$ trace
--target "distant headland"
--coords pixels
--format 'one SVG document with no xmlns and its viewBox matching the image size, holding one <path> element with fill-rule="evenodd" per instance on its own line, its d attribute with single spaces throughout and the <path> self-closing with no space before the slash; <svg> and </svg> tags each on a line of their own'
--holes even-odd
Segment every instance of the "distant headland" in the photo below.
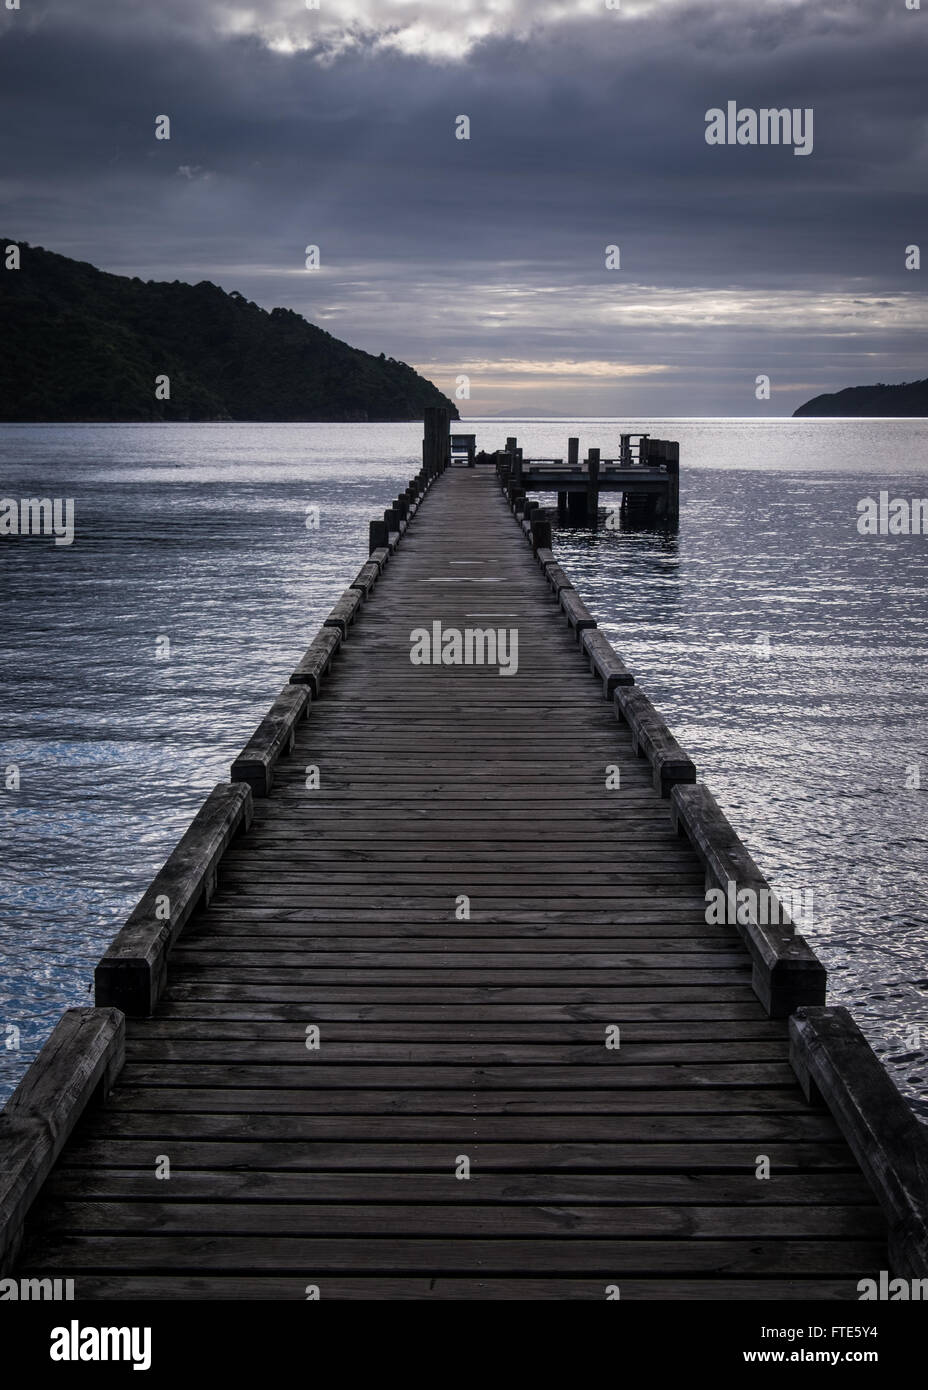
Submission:
<svg viewBox="0 0 928 1390">
<path fill-rule="evenodd" d="M 0 313 L 3 324 L 4 363 L 0 381 L 0 422 L 140 422 L 153 421 L 357 422 L 421 420 L 426 406 L 447 406 L 457 419 L 458 409 L 430 382 L 405 363 L 352 348 L 287 308 L 263 309 L 236 292 L 227 293 L 212 283 L 155 282 L 120 276 L 22 242 L 0 239 Z"/>
<path fill-rule="evenodd" d="M 808 401 L 794 411 L 794 418 L 811 416 L 876 417 L 928 417 L 928 379 L 914 382 L 893 385 L 881 384 L 848 388 L 836 393 L 820 395 Z"/>
</svg>

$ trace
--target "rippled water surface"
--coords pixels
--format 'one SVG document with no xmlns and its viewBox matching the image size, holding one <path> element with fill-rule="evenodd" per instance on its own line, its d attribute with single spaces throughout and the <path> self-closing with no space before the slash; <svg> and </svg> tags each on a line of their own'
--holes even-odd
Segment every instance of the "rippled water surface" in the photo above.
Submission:
<svg viewBox="0 0 928 1390">
<path fill-rule="evenodd" d="M 365 556 L 367 525 L 417 468 L 421 425 L 0 427 L 0 495 L 74 497 L 77 536 L 71 548 L 33 537 L 0 540 L 0 875 L 0 1101 L 5 1098 L 65 1006 L 89 1001 L 93 966 L 210 787 L 221 778 L 330 607 Z M 569 433 L 613 456 L 620 427 L 681 441 L 681 526 L 677 536 L 608 529 L 556 532 L 555 547 L 585 599 L 671 725 L 775 886 L 813 892 L 812 940 L 829 969 L 832 1001 L 847 1003 L 917 1108 L 928 1117 L 928 910 L 924 888 L 928 838 L 928 612 L 925 577 L 928 536 L 860 537 L 856 504 L 865 495 L 928 496 L 928 421 L 677 421 L 660 422 L 475 422 L 479 447 L 496 448 L 513 432 L 529 456 L 564 456 Z M 319 529 L 307 529 L 307 506 L 320 508 Z M 12 766 L 19 768 L 20 789 L 6 787 Z M 170 640 L 170 661 L 157 657 L 162 638 Z"/>
</svg>

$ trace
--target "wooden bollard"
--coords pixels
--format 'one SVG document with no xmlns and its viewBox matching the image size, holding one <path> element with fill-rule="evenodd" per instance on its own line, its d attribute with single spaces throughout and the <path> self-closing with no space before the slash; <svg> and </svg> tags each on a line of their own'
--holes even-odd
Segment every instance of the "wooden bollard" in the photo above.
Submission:
<svg viewBox="0 0 928 1390">
<path fill-rule="evenodd" d="M 552 527 L 550 521 L 533 518 L 531 532 L 532 548 L 535 553 L 542 548 L 550 548 L 552 544 Z"/>
<path fill-rule="evenodd" d="M 521 483 L 522 475 L 522 452 L 518 447 L 515 437 L 509 437 L 506 441 L 506 449 L 511 461 L 511 466 L 510 475 L 511 479 L 517 486 Z"/>
<path fill-rule="evenodd" d="M 385 520 L 374 519 L 369 524 L 369 554 L 382 547 L 388 546 L 389 540 L 389 529 Z"/>
</svg>

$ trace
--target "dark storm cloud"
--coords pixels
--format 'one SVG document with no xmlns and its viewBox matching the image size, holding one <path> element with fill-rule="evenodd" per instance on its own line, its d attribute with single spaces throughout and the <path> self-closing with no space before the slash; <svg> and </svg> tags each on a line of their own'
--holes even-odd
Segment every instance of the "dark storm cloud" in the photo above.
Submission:
<svg viewBox="0 0 928 1390">
<path fill-rule="evenodd" d="M 787 411 L 813 390 L 864 380 L 924 375 L 924 304 L 920 275 L 904 270 L 904 247 L 925 237 L 926 125 L 922 91 L 928 17 L 898 4 L 658 4 L 633 15 L 581 4 L 573 17 L 519 37 L 541 6 L 501 5 L 492 36 L 478 38 L 490 10 L 479 4 L 402 6 L 419 28 L 389 29 L 398 7 L 329 3 L 322 30 L 297 6 L 130 5 L 83 0 L 77 17 L 56 6 L 7 17 L 0 46 L 3 231 L 115 270 L 153 277 L 214 280 L 267 304 L 288 303 L 348 340 L 431 368 L 446 390 L 459 370 L 474 376 L 473 410 L 549 402 L 554 408 L 753 412 L 753 375 L 768 372 L 778 393 L 767 410 Z M 709 147 L 704 112 L 731 99 L 743 106 L 814 108 L 814 149 L 805 159 L 788 148 Z M 302 268 L 306 243 L 321 247 L 322 273 Z M 171 115 L 173 139 L 154 141 L 154 118 Z M 621 272 L 605 270 L 605 246 L 621 246 Z M 471 118 L 471 140 L 453 138 L 458 114 Z"/>
</svg>

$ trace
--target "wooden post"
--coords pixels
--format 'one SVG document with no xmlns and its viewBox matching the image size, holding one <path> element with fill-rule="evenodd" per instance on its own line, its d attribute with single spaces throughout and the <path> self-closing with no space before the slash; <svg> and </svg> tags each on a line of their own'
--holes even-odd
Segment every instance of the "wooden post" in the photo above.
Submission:
<svg viewBox="0 0 928 1390">
<path fill-rule="evenodd" d="M 588 453 L 587 463 L 588 475 L 586 502 L 589 524 L 596 528 L 598 520 L 599 493 L 600 453 L 598 448 L 591 448 Z"/>
<path fill-rule="evenodd" d="M 515 437 L 508 437 L 506 441 L 506 450 L 511 460 L 510 480 L 517 486 L 521 485 L 522 475 L 522 452 L 517 445 L 517 441 Z"/>
<path fill-rule="evenodd" d="M 552 528 L 549 520 L 537 519 L 533 515 L 532 522 L 531 535 L 533 551 L 537 553 L 539 549 L 546 548 L 550 549 L 552 542 Z"/>
<path fill-rule="evenodd" d="M 567 519 L 567 490 L 559 490 L 557 493 L 557 500 L 558 520 L 559 524 L 564 524 Z"/>
<path fill-rule="evenodd" d="M 666 467 L 670 479 L 668 491 L 666 518 L 667 524 L 675 528 L 679 526 L 679 487 L 680 475 L 679 442 L 668 442 L 666 446 Z"/>
<path fill-rule="evenodd" d="M 426 407 L 424 421 L 423 463 L 430 476 L 435 477 L 447 467 L 450 454 L 450 415 L 447 407 Z"/>
<path fill-rule="evenodd" d="M 579 438 L 571 437 L 568 440 L 568 467 L 572 469 L 579 469 Z"/>
<path fill-rule="evenodd" d="M 388 545 L 388 528 L 386 522 L 380 519 L 375 519 L 370 522 L 369 531 L 369 554 L 371 554 L 377 549 Z"/>
</svg>

